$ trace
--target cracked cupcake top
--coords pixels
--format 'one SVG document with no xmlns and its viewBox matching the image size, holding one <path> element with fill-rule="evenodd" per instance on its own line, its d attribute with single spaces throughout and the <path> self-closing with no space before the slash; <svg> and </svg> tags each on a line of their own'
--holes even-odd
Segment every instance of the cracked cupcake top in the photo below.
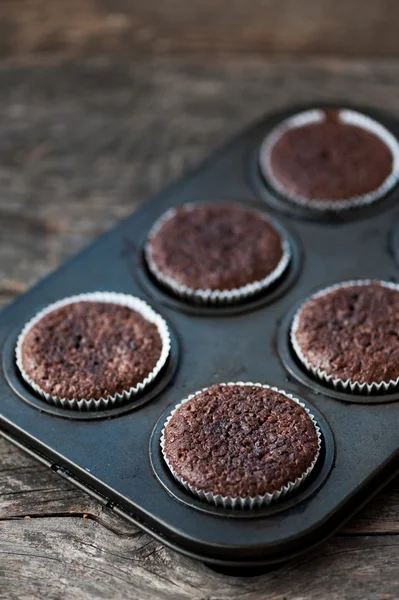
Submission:
<svg viewBox="0 0 399 600">
<path fill-rule="evenodd" d="M 73 399 L 94 399 L 105 398 L 128 390 L 144 380 L 154 368 L 160 358 L 162 349 L 162 341 L 156 325 L 147 320 L 140 314 L 129 307 L 111 303 L 92 301 L 77 301 L 50 311 L 31 327 L 23 340 L 21 352 L 23 368 L 32 381 L 47 393 L 60 398 Z"/>
<path fill-rule="evenodd" d="M 280 234 L 273 225 L 258 212 L 233 203 L 201 204 L 184 205 L 167 213 L 155 227 L 149 236 L 146 248 L 147 259 L 150 269 L 157 278 L 166 278 L 177 286 L 185 286 L 192 290 L 233 290 L 264 279 L 276 269 L 283 256 L 283 242 Z"/>
<path fill-rule="evenodd" d="M 393 151 L 384 138 L 390 139 L 392 135 L 374 121 L 372 126 L 368 127 L 369 119 L 360 114 L 352 122 L 341 117 L 347 113 L 356 114 L 351 111 L 329 110 L 321 111 L 308 111 L 315 114 L 314 120 L 309 119 L 302 124 L 289 125 L 289 119 L 270 144 L 266 153 L 261 156 L 261 165 L 274 186 L 281 193 L 292 199 L 311 206 L 312 202 L 332 204 L 362 198 L 375 193 L 392 175 L 394 163 Z M 382 130 L 381 136 L 375 132 Z M 295 123 L 295 117 L 291 120 Z"/>
<path fill-rule="evenodd" d="M 177 408 L 164 430 L 163 452 L 170 466 L 177 475 L 198 490 L 233 497 L 252 497 L 274 492 L 301 477 L 314 461 L 318 451 L 318 437 L 314 423 L 303 407 L 282 393 L 258 385 L 215 385 L 198 393 L 194 397 Z"/>
<path fill-rule="evenodd" d="M 399 291 L 376 282 L 343 285 L 320 293 L 309 299 L 300 310 L 295 320 L 293 334 L 295 342 L 302 357 L 314 368 L 343 381 L 349 380 L 367 384 L 396 380 L 399 376 Z"/>
</svg>

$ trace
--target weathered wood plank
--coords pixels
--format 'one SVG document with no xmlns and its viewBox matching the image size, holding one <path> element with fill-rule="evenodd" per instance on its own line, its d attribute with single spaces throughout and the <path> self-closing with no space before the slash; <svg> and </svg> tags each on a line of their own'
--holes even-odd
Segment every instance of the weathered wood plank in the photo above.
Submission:
<svg viewBox="0 0 399 600">
<path fill-rule="evenodd" d="M 299 8 L 296 0 L 253 0 L 249 2 L 218 0 L 173 1 L 139 0 L 132 2 L 125 0 L 3 0 L 0 18 L 0 57 L 32 58 L 36 55 L 79 57 L 101 53 L 132 56 L 139 54 L 192 53 L 293 53 L 297 54 L 330 53 L 349 55 L 399 55 L 396 26 L 399 15 L 398 3 L 391 0 L 372 2 L 333 0 L 302 0 Z"/>
<path fill-rule="evenodd" d="M 47 520 L 45 531 L 41 519 L 34 519 L 0 523 L 0 568 L 2 587 L 6 586 L 8 598 L 41 598 L 56 599 L 63 597 L 73 600 L 115 599 L 150 600 L 156 599 L 191 600 L 232 600 L 240 598 L 270 600 L 318 600 L 326 598 L 333 600 L 393 599 L 399 597 L 399 536 L 335 538 L 318 550 L 295 562 L 257 577 L 229 577 L 215 573 L 201 564 L 171 552 L 143 535 L 119 537 L 92 520 L 55 517 Z"/>
</svg>

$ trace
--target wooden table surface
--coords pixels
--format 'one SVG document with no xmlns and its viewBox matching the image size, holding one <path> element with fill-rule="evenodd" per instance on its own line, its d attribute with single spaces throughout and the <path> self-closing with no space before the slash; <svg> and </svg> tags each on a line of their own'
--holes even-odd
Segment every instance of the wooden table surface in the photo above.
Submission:
<svg viewBox="0 0 399 600">
<path fill-rule="evenodd" d="M 347 62 L 336 60 L 263 60 L 251 57 L 203 60 L 198 56 L 185 59 L 146 59 L 136 63 L 105 60 L 75 63 L 47 62 L 0 66 L 0 302 L 5 304 L 136 207 L 144 199 L 200 160 L 244 125 L 269 110 L 295 102 L 344 98 L 388 109 L 399 115 L 399 61 Z M 295 599 L 399 599 L 399 478 L 333 538 L 308 555 L 260 576 L 235 578 L 215 573 L 204 565 L 174 553 L 120 519 L 4 441 L 0 440 L 0 597 L 7 599 L 155 599 Z"/>
</svg>

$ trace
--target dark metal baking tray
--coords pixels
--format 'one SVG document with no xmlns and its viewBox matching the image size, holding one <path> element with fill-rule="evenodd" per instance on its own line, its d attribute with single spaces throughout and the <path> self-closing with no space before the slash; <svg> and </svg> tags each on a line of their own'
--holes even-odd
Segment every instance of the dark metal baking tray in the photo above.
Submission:
<svg viewBox="0 0 399 600">
<path fill-rule="evenodd" d="M 244 567 L 276 563 L 302 553 L 331 534 L 399 471 L 399 394 L 370 397 L 338 393 L 314 381 L 295 361 L 287 338 L 293 311 L 313 291 L 339 281 L 362 278 L 399 280 L 399 189 L 370 207 L 333 215 L 298 208 L 273 193 L 262 180 L 257 167 L 257 150 L 272 125 L 295 109 L 261 120 L 179 182 L 175 183 L 5 309 L 0 315 L 2 366 L 0 374 L 0 427 L 3 435 L 84 490 L 167 545 L 183 553 L 215 565 Z M 310 406 L 322 429 L 323 453 L 313 474 L 295 494 L 268 507 L 251 511 L 235 511 L 219 508 L 198 501 L 176 483 L 165 468 L 159 449 L 160 430 L 170 408 L 189 394 L 210 384 L 231 381 L 266 382 L 293 393 Z M 159 381 L 137 401 L 109 411 L 77 412 L 52 407 L 35 395 L 21 380 L 14 362 L 14 345 L 20 329 L 38 310 L 63 297 L 96 290 L 123 292 L 142 297 L 166 318 L 172 332 L 172 355 Z M 143 258 L 143 245 L 151 225 L 168 208 L 187 202 L 228 200 L 237 201 L 266 212 L 279 222 L 292 242 L 293 260 L 288 272 L 274 288 L 247 303 L 229 307 L 205 308 L 182 302 L 160 289 L 147 272 Z M 399 123 L 387 115 L 363 108 L 364 112 L 380 121 L 399 137 Z"/>
</svg>

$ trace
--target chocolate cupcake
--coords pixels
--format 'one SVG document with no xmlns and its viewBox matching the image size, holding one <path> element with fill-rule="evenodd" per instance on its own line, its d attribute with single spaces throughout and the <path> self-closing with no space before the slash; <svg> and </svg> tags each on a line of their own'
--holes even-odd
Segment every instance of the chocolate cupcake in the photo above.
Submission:
<svg viewBox="0 0 399 600">
<path fill-rule="evenodd" d="M 168 328 L 163 318 L 152 310 L 144 301 L 126 294 L 96 292 L 74 296 L 56 302 L 40 312 L 24 327 L 17 341 L 16 352 L 17 365 L 25 381 L 50 404 L 80 410 L 95 410 L 113 407 L 127 401 L 141 392 L 155 379 L 165 364 L 170 350 L 170 338 Z"/>
<path fill-rule="evenodd" d="M 265 385 L 239 382 L 211 386 L 190 396 L 175 407 L 165 424 L 162 434 L 161 443 L 162 452 L 167 465 L 177 481 L 199 498 L 214 504 L 231 508 L 253 508 L 267 504 L 282 497 L 299 486 L 313 470 L 319 454 L 321 441 L 320 431 L 310 412 L 301 402 L 285 392 Z"/>
<path fill-rule="evenodd" d="M 310 297 L 301 307 L 294 318 L 291 331 L 292 346 L 301 363 L 319 379 L 345 391 L 368 393 L 382 392 L 393 389 L 399 384 L 399 286 L 386 282 L 365 280 L 363 281 L 350 281 L 327 288 Z"/>
<path fill-rule="evenodd" d="M 198 204 L 188 204 L 169 210 L 155 225 L 149 235 L 145 249 L 145 254 L 149 270 L 159 282 L 177 295 L 186 299 L 204 303 L 229 303 L 245 299 L 267 288 L 279 278 L 287 267 L 290 259 L 290 247 L 278 227 L 259 212 L 234 203 L 202 203 Z"/>
<path fill-rule="evenodd" d="M 303 206 L 316 209 L 337 211 L 374 202 L 383 196 L 397 183 L 399 176 L 399 148 L 397 139 L 383 126 L 367 116 L 352 110 L 343 109 L 320 110 L 302 112 L 287 119 L 275 127 L 265 140 L 260 150 L 260 167 L 264 176 L 279 193 L 288 199 Z"/>
</svg>

